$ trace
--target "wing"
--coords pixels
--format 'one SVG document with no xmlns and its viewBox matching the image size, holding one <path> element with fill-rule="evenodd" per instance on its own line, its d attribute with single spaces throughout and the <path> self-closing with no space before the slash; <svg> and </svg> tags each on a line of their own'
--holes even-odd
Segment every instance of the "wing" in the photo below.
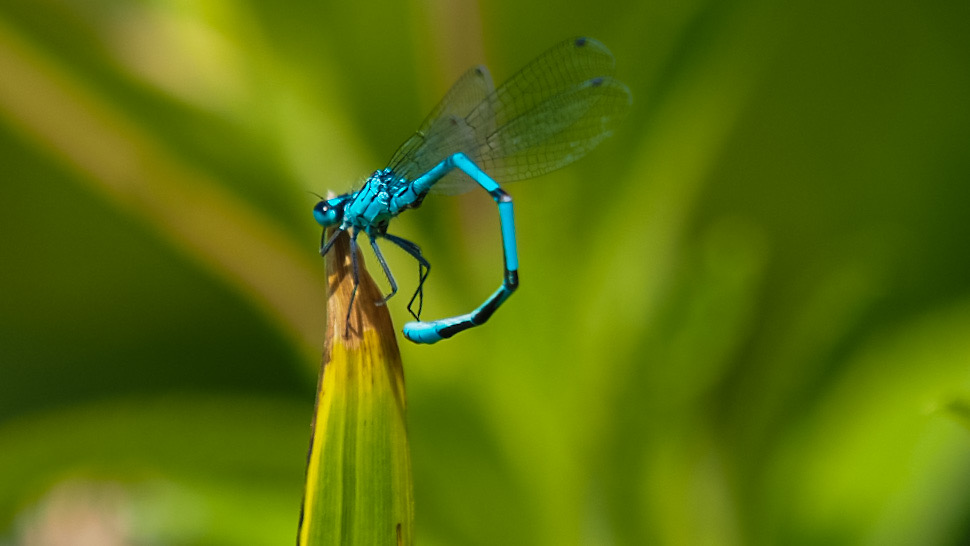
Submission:
<svg viewBox="0 0 970 546">
<path fill-rule="evenodd" d="M 461 150 L 463 146 L 472 144 L 459 128 L 459 124 L 452 121 L 462 120 L 494 92 L 494 84 L 486 67 L 480 65 L 470 69 L 461 76 L 426 118 L 418 129 L 395 153 L 388 165 L 391 170 L 406 180 L 410 180 L 433 167 L 439 160 L 433 161 L 430 156 L 441 154 L 441 158 L 447 157 L 449 145 L 454 148 L 451 154 Z"/>
<path fill-rule="evenodd" d="M 524 67 L 498 89 L 488 94 L 470 108 L 466 102 L 454 107 L 456 90 L 472 86 L 465 81 L 478 69 L 474 69 L 460 79 L 414 137 L 404 145 L 390 165 L 396 174 L 408 180 L 425 173 L 446 157 L 456 152 L 463 152 L 500 184 L 537 176 L 560 168 L 582 157 L 608 136 L 629 110 L 632 98 L 626 86 L 612 78 L 614 59 L 608 49 L 598 41 L 586 37 L 561 42 Z M 452 172 L 433 187 L 435 193 L 460 193 L 476 186 L 464 173 Z M 460 93 L 466 100 L 474 96 L 466 91 Z"/>
</svg>

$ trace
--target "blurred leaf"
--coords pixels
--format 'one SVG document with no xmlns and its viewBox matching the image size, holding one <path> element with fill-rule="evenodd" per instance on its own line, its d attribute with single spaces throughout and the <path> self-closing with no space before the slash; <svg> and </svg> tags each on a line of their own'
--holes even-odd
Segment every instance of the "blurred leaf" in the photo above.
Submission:
<svg viewBox="0 0 970 546">
<path fill-rule="evenodd" d="M 306 438 L 306 406 L 286 401 L 252 397 L 172 396 L 154 398 L 140 397 L 90 404 L 4 422 L 0 429 L 0 526 L 8 527 L 24 503 L 41 497 L 57 499 L 63 483 L 76 483 L 70 498 L 83 498 L 107 487 L 117 491 L 119 498 L 113 504 L 131 526 L 141 521 L 146 527 L 131 530 L 151 542 L 178 535 L 180 544 L 238 544 L 243 536 L 249 544 L 276 544 L 292 540 L 300 484 L 299 475 Z M 41 524 L 44 511 L 38 507 L 33 518 L 17 525 L 32 527 Z M 278 457 L 281 451 L 292 454 L 286 458 Z"/>
<path fill-rule="evenodd" d="M 271 222 L 209 178 L 207 174 L 187 165 L 148 133 L 53 60 L 47 58 L 0 19 L 0 68 L 7 76 L 0 85 L 0 110 L 29 138 L 80 174 L 79 178 L 116 205 L 146 223 L 205 267 L 211 269 L 278 319 L 281 328 L 309 353 L 320 328 L 315 310 L 305 305 L 307 298 L 320 291 L 309 256 L 297 250 L 292 241 Z M 289 282 L 274 282 L 281 270 Z"/>
</svg>

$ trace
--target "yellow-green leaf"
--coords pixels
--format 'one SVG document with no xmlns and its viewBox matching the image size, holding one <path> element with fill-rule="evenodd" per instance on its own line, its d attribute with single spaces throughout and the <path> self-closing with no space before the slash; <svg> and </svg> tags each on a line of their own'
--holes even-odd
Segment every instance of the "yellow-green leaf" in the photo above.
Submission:
<svg viewBox="0 0 970 546">
<path fill-rule="evenodd" d="M 409 544 L 413 543 L 413 487 L 405 418 L 406 402 L 402 364 L 393 326 L 385 306 L 377 304 L 383 296 L 364 268 L 359 255 L 360 272 L 359 285 L 348 324 L 346 312 L 353 288 L 349 238 L 342 233 L 327 256 L 328 284 L 328 331 L 321 376 L 319 382 L 298 542 L 302 546 Z"/>
</svg>

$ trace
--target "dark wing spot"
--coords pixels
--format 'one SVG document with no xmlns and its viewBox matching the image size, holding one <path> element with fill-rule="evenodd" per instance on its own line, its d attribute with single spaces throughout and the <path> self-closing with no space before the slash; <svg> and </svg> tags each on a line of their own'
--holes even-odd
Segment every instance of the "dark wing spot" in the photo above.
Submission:
<svg viewBox="0 0 970 546">
<path fill-rule="evenodd" d="M 581 47 L 585 46 L 587 42 L 587 38 L 585 37 L 580 37 L 576 39 L 574 43 L 576 47 Z"/>
</svg>

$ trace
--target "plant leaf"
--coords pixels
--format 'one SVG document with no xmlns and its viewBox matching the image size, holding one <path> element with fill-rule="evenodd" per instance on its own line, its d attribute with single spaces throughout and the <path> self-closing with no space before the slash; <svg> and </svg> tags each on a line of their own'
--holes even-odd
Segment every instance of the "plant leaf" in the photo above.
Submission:
<svg viewBox="0 0 970 546">
<path fill-rule="evenodd" d="M 338 545 L 413 544 L 413 487 L 405 416 L 406 404 L 403 369 L 394 329 L 379 289 L 364 269 L 362 257 L 356 256 L 360 267 L 359 284 L 349 323 L 345 322 L 353 288 L 349 238 L 344 232 L 327 254 L 328 286 L 328 325 L 326 346 L 317 397 L 298 544 L 305 546 Z"/>
</svg>

